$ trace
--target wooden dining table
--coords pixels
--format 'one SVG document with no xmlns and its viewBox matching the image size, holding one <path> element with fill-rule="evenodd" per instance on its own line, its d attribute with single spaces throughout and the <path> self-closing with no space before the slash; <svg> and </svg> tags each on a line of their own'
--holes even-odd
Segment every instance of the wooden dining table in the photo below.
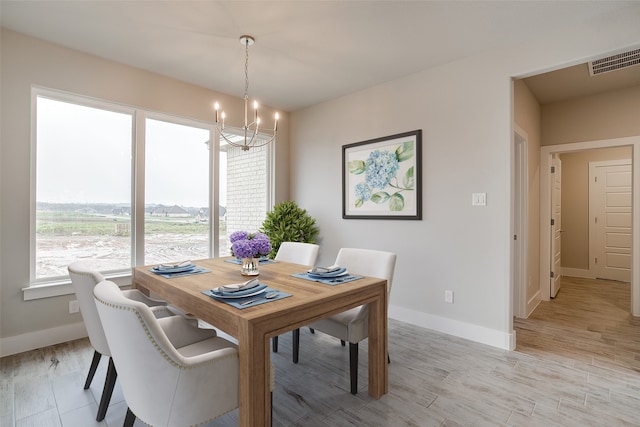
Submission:
<svg viewBox="0 0 640 427">
<path fill-rule="evenodd" d="M 242 282 L 248 279 L 240 274 L 240 265 L 230 262 L 233 258 L 213 258 L 192 261 L 197 266 L 210 271 L 206 273 L 167 278 L 151 272 L 152 265 L 133 268 L 132 286 L 153 293 L 186 312 L 210 324 L 238 340 L 239 350 L 239 426 L 271 426 L 270 375 L 270 338 L 304 326 L 318 320 L 364 304 L 369 304 L 368 331 L 368 393 L 377 400 L 388 392 L 387 341 L 387 299 L 386 280 L 370 277 L 333 285 L 325 284 L 291 276 L 306 271 L 309 267 L 280 261 L 260 265 L 258 278 L 260 282 L 292 296 L 240 309 L 206 295 L 202 292 L 222 285 Z"/>
</svg>

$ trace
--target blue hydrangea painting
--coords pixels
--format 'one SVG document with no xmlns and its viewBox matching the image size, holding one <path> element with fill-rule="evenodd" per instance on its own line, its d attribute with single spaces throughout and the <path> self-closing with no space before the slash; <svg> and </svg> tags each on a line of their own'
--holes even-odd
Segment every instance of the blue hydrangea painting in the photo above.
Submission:
<svg viewBox="0 0 640 427">
<path fill-rule="evenodd" d="M 352 218 L 421 219 L 420 184 L 421 130 L 349 145 L 343 146 L 343 160 L 344 164 L 343 177 L 344 192 L 343 203 L 343 218 Z"/>
</svg>

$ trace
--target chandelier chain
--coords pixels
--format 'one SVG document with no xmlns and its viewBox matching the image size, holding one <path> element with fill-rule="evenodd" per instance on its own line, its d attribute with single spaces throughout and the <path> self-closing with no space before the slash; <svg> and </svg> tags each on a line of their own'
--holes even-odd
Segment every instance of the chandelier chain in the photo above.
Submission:
<svg viewBox="0 0 640 427">
<path fill-rule="evenodd" d="M 249 83 L 248 72 L 249 52 L 248 54 L 249 46 L 249 41 L 248 39 L 245 43 L 245 82 L 244 99 L 247 100 L 248 98 L 248 89 Z"/>
</svg>

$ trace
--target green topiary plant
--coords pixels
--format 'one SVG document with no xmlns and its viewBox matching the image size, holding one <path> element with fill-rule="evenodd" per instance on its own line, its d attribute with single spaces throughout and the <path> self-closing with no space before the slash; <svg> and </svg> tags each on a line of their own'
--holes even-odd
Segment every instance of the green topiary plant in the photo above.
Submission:
<svg viewBox="0 0 640 427">
<path fill-rule="evenodd" d="M 260 231 L 267 235 L 271 242 L 272 250 L 269 254 L 269 258 L 274 258 L 282 242 L 289 241 L 293 242 L 316 243 L 316 238 L 319 232 L 315 219 L 308 214 L 306 210 L 302 209 L 293 201 L 285 201 L 274 206 L 273 210 L 267 213 L 266 218 L 261 227 Z"/>
</svg>

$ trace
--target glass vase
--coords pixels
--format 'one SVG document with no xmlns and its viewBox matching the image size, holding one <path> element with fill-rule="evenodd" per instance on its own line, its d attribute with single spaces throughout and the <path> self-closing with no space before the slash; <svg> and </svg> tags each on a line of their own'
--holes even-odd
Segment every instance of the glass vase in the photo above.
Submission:
<svg viewBox="0 0 640 427">
<path fill-rule="evenodd" d="M 255 276 L 259 275 L 259 258 L 241 258 L 241 274 L 245 276 Z"/>
</svg>

